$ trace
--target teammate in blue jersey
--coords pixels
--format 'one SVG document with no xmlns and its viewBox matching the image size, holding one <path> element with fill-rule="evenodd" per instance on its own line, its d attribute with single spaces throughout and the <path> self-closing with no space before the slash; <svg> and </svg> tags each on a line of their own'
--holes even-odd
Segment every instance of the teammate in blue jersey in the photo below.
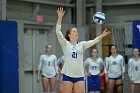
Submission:
<svg viewBox="0 0 140 93">
<path fill-rule="evenodd" d="M 139 93 L 140 91 L 140 61 L 139 52 L 138 48 L 134 48 L 133 51 L 133 58 L 130 58 L 128 64 L 128 74 L 130 79 L 130 83 L 131 93 L 135 93 L 135 86 L 138 85 L 139 89 Z"/>
<path fill-rule="evenodd" d="M 97 49 L 93 49 L 91 55 L 93 56 L 91 57 L 86 59 L 84 63 L 85 71 L 85 75 L 89 76 L 88 77 L 88 89 L 89 93 L 95 93 L 93 92 L 98 93 L 100 93 L 101 88 L 100 77 L 104 75 L 104 72 L 101 73 L 101 69 L 102 71 L 104 64 L 103 66 L 103 62 L 102 58 L 98 58 L 97 56 L 98 52 Z"/>
<path fill-rule="evenodd" d="M 83 41 L 79 43 L 78 44 L 77 40 L 79 36 L 79 35 L 76 28 L 72 28 L 68 30 L 67 30 L 65 38 L 63 35 L 61 31 L 61 27 L 62 19 L 65 13 L 66 12 L 62 10 L 64 9 L 60 7 L 57 11 L 58 18 L 56 26 L 56 35 L 59 42 L 62 48 L 63 53 L 64 55 L 65 63 L 63 67 L 61 72 L 63 73 L 62 92 L 63 93 L 71 93 L 73 86 L 74 88 L 74 93 L 83 93 L 84 85 L 84 75 L 83 58 L 83 54 L 85 50 L 98 42 L 104 37 L 111 33 L 106 31 L 107 29 L 99 36 L 93 40 L 85 41 Z"/>
<path fill-rule="evenodd" d="M 51 46 L 50 44 L 46 46 L 46 53 L 41 55 L 40 58 L 39 64 L 38 67 L 38 81 L 39 83 L 41 79 L 43 87 L 43 89 L 44 93 L 48 93 L 48 87 L 50 84 L 50 89 L 51 93 L 55 93 L 54 90 L 55 92 L 56 80 L 58 72 L 57 59 L 57 57 L 53 54 L 52 53 L 52 44 Z M 40 74 L 41 72 L 41 76 Z"/>
<path fill-rule="evenodd" d="M 118 54 L 117 53 L 117 49 L 115 48 L 118 48 L 114 45 L 112 45 L 110 51 L 111 51 L 111 55 L 110 56 L 106 58 L 105 68 L 106 80 L 108 83 L 108 91 L 109 93 L 113 93 L 115 84 L 117 88 L 117 90 L 118 92 L 116 93 L 122 93 L 123 91 L 123 83 L 125 71 L 125 64 L 123 56 L 122 56 Z"/>
</svg>

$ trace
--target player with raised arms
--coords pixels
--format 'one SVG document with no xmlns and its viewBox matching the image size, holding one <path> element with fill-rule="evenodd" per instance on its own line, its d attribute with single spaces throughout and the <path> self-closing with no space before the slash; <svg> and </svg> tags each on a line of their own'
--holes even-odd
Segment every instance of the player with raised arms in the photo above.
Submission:
<svg viewBox="0 0 140 93">
<path fill-rule="evenodd" d="M 62 19 L 65 13 L 65 12 L 61 6 L 59 9 L 58 7 L 57 14 L 58 18 L 56 26 L 56 35 L 59 42 L 62 48 L 63 53 L 64 55 L 65 63 L 63 67 L 61 72 L 63 73 L 62 92 L 63 93 L 71 93 L 73 87 L 74 89 L 74 93 L 83 93 L 84 87 L 84 75 L 83 58 L 83 54 L 85 50 L 93 45 L 94 45 L 101 40 L 101 39 L 111 33 L 106 31 L 107 29 L 99 36 L 93 40 L 85 41 L 83 41 L 79 43 L 77 42 L 79 35 L 77 29 L 73 27 L 73 28 L 67 30 L 65 38 L 63 35 L 61 31 Z"/>
</svg>

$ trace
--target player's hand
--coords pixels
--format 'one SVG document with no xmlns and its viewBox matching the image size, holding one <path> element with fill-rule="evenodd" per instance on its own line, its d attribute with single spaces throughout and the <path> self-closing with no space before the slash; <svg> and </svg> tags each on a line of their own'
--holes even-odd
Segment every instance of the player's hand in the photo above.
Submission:
<svg viewBox="0 0 140 93">
<path fill-rule="evenodd" d="M 104 76 L 104 73 L 100 73 L 99 75 L 100 77 Z"/>
<path fill-rule="evenodd" d="M 55 77 L 57 83 L 59 81 L 59 77 L 58 72 Z"/>
<path fill-rule="evenodd" d="M 126 76 L 122 75 L 122 81 L 124 81 L 125 77 Z"/>
<path fill-rule="evenodd" d="M 130 84 L 133 84 L 135 82 L 132 80 L 130 80 Z"/>
<path fill-rule="evenodd" d="M 84 73 L 86 77 L 89 76 L 89 73 L 86 72 Z"/>
<path fill-rule="evenodd" d="M 65 10 L 64 12 L 63 7 L 59 7 L 57 10 L 57 14 L 58 18 L 61 18 L 62 19 L 65 13 Z"/>
<path fill-rule="evenodd" d="M 108 31 L 107 32 L 107 27 L 103 32 L 102 34 L 103 36 L 104 37 L 110 34 L 112 32 Z"/>
<path fill-rule="evenodd" d="M 62 79 L 59 79 L 59 82 L 62 83 L 63 82 Z"/>
<path fill-rule="evenodd" d="M 62 73 L 59 73 L 58 76 L 58 82 L 61 82 L 62 80 Z"/>
<path fill-rule="evenodd" d="M 101 90 L 105 89 L 105 87 L 101 87 Z"/>
<path fill-rule="evenodd" d="M 99 37 L 98 35 L 99 40 L 100 40 L 104 37 L 110 34 L 112 32 L 108 31 L 107 32 L 107 27 Z"/>
<path fill-rule="evenodd" d="M 40 84 L 41 79 L 39 76 L 37 79 L 38 84 L 39 82 Z"/>
<path fill-rule="evenodd" d="M 105 77 L 106 84 L 108 81 L 108 77 Z"/>
</svg>

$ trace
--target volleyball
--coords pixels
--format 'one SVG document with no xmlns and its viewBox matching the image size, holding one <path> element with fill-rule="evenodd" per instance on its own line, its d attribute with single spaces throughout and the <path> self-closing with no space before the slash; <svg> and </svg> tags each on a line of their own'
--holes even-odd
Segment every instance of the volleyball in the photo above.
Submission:
<svg viewBox="0 0 140 93">
<path fill-rule="evenodd" d="M 98 24 L 103 24 L 105 21 L 106 20 L 105 15 L 103 12 L 99 12 L 95 13 L 95 15 L 93 17 L 93 21 Z"/>
</svg>

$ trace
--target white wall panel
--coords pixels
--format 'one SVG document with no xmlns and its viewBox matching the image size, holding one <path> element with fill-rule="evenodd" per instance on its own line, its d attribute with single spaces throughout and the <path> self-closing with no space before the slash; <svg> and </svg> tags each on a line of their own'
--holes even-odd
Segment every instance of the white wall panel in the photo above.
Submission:
<svg viewBox="0 0 140 93">
<path fill-rule="evenodd" d="M 32 51 L 33 53 L 32 46 L 33 48 L 32 42 L 33 38 L 31 37 L 33 37 L 32 30 L 28 29 L 30 30 L 27 30 L 24 34 L 24 55 L 23 53 L 25 61 L 24 63 L 24 67 L 25 71 L 31 71 L 32 69 L 32 60 L 33 56 Z"/>
<path fill-rule="evenodd" d="M 30 72 L 26 72 L 24 76 L 24 84 L 25 82 L 24 91 L 26 93 L 33 93 L 33 89 L 32 82 L 33 79 L 31 78 L 33 77 L 31 73 Z"/>
</svg>

